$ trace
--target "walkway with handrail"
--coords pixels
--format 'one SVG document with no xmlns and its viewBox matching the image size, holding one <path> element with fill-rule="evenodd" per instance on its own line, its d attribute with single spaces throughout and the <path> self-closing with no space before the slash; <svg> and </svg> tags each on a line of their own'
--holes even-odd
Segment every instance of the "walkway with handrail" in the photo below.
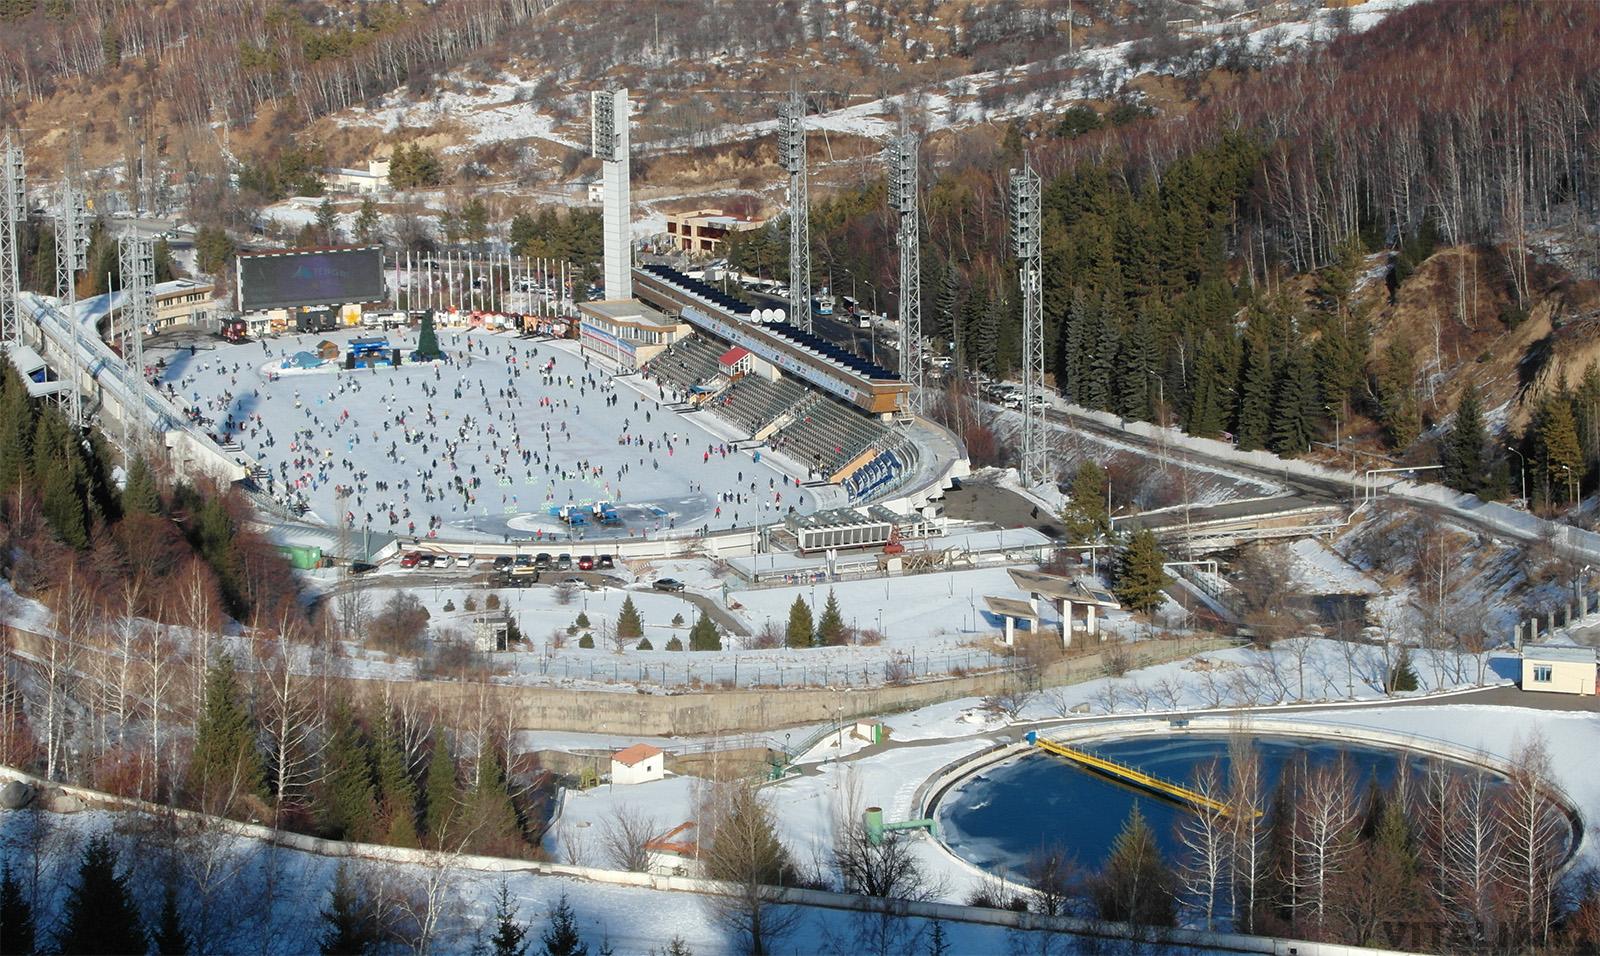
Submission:
<svg viewBox="0 0 1600 956">
<path fill-rule="evenodd" d="M 1232 808 L 1227 804 L 1175 782 L 1146 772 L 1131 766 L 1050 740 L 1031 731 L 1026 735 L 1029 742 L 1044 751 L 1063 758 L 1103 775 L 1138 787 L 1163 797 L 1195 807 L 1213 810 L 1225 816 L 1230 815 Z"/>
</svg>

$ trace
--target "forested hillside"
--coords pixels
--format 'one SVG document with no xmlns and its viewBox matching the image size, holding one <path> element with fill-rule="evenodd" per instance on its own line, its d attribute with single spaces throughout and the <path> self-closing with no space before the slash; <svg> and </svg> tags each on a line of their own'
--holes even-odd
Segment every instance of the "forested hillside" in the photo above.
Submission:
<svg viewBox="0 0 1600 956">
<path fill-rule="evenodd" d="M 1002 375 L 1018 365 L 1016 274 L 1005 249 L 1005 171 L 1027 156 L 1047 176 L 1044 269 L 1046 335 L 1056 382 L 1072 401 L 1133 417 L 1170 420 L 1198 435 L 1232 434 L 1241 446 L 1298 455 L 1338 431 L 1404 454 L 1430 425 L 1454 412 L 1434 384 L 1472 368 L 1422 367 L 1435 333 L 1390 308 L 1376 330 L 1373 314 L 1404 293 L 1407 280 L 1436 250 L 1472 248 L 1470 272 L 1456 271 L 1461 293 L 1430 305 L 1472 326 L 1478 297 L 1502 303 L 1488 321 L 1508 333 L 1558 290 L 1557 312 L 1587 300 L 1586 285 L 1556 276 L 1536 258 L 1540 240 L 1558 232 L 1580 279 L 1600 268 L 1595 236 L 1596 111 L 1600 104 L 1600 7 L 1591 3 L 1424 4 L 1294 60 L 1212 84 L 1191 112 L 1139 118 L 1074 109 L 1030 142 L 1016 129 L 986 149 L 969 146 L 929 186 L 925 200 L 923 320 L 968 363 Z M 859 216 L 832 216 L 844 199 L 820 206 L 813 229 L 821 264 L 859 263 L 890 289 L 893 265 L 874 252 L 889 246 L 888 219 L 865 212 L 877 203 L 862 191 Z M 740 263 L 782 273 L 782 223 L 734 253 Z M 1533 428 L 1528 447 L 1545 473 L 1555 467 Z M 1536 352 L 1517 389 L 1533 379 L 1549 348 Z M 1600 442 L 1584 439 L 1587 462 L 1600 461 Z"/>
</svg>

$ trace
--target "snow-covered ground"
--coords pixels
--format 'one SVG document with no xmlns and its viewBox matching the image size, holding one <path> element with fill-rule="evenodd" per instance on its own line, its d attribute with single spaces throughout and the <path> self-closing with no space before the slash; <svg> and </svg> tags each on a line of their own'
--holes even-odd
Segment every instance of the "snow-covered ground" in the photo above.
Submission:
<svg viewBox="0 0 1600 956">
<path fill-rule="evenodd" d="M 343 349 L 365 330 L 344 330 L 320 335 L 286 336 L 192 354 L 187 350 L 150 350 L 148 356 L 168 363 L 157 382 L 182 406 L 197 409 L 209 431 L 236 439 L 269 473 L 271 494 L 304 500 L 316 520 L 336 524 L 347 512 L 352 527 L 424 536 L 432 523 L 451 537 L 567 539 L 567 525 L 547 513 L 551 506 L 616 501 L 630 535 L 705 526 L 723 528 L 777 520 L 792 508 L 804 512 L 815 507 L 814 498 L 773 467 L 739 451 L 659 402 L 659 390 L 636 376 L 614 379 L 598 366 L 590 367 L 570 343 L 531 343 L 508 335 L 440 330 L 448 362 L 349 372 L 330 365 L 312 374 L 279 374 L 283 361 L 328 339 Z M 390 342 L 407 354 L 416 347 L 414 330 L 389 334 Z"/>
</svg>

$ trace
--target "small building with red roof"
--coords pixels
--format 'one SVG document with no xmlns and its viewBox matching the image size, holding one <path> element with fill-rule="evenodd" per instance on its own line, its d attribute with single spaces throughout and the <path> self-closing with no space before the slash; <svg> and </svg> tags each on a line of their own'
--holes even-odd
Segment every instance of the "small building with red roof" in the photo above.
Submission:
<svg viewBox="0 0 1600 956">
<path fill-rule="evenodd" d="M 613 754 L 610 761 L 611 783 L 615 785 L 629 785 L 649 782 L 663 779 L 665 774 L 665 754 L 661 749 L 640 742 Z"/>
</svg>

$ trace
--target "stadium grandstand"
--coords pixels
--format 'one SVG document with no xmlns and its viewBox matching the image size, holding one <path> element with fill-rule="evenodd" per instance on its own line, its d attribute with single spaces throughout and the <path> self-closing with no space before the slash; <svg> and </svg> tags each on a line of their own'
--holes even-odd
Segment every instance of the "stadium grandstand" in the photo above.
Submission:
<svg viewBox="0 0 1600 956">
<path fill-rule="evenodd" d="M 764 443 L 807 469 L 812 479 L 840 484 L 852 501 L 867 501 L 893 488 L 917 461 L 916 445 L 888 425 L 889 414 L 874 411 L 882 394 L 894 395 L 899 379 L 891 372 L 782 321 L 775 310 L 760 310 L 727 295 L 705 283 L 659 264 L 635 269 L 636 291 L 658 308 L 675 311 L 696 333 L 673 344 L 643 367 L 644 373 L 698 407 L 710 411 L 745 434 L 747 441 Z"/>
</svg>

